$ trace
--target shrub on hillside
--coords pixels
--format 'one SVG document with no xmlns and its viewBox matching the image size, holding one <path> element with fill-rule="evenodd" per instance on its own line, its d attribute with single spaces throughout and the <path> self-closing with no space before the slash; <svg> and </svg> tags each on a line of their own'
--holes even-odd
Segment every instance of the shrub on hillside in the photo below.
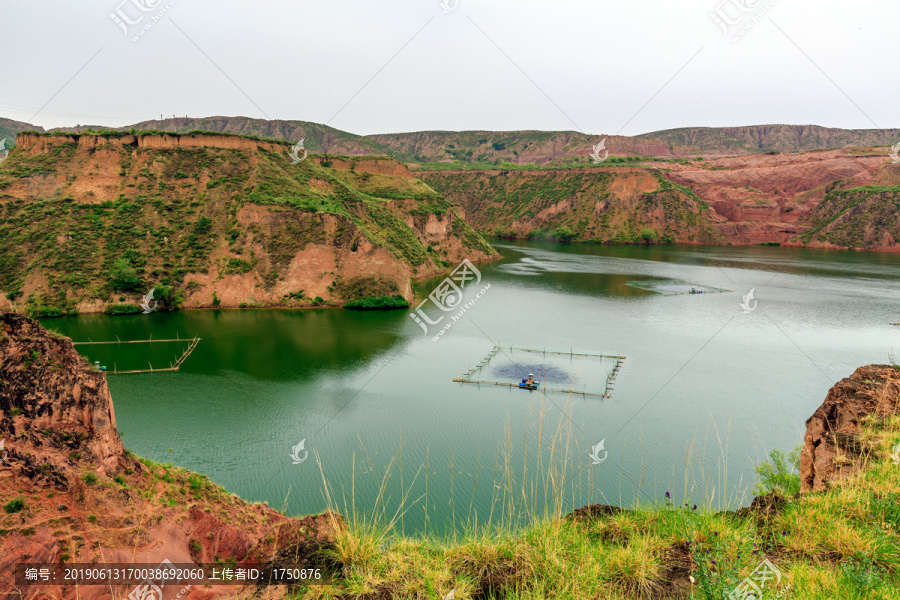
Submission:
<svg viewBox="0 0 900 600">
<path fill-rule="evenodd" d="M 568 227 L 562 226 L 556 229 L 554 233 L 554 237 L 557 241 L 564 242 L 571 242 L 575 237 L 575 235 Z"/>
<path fill-rule="evenodd" d="M 119 315 L 138 314 L 143 312 L 143 309 L 131 303 L 119 303 L 115 304 L 110 304 L 105 307 L 104 314 L 109 315 Z"/>
<path fill-rule="evenodd" d="M 154 298 L 161 309 L 175 310 L 179 309 L 181 304 L 184 300 L 184 296 L 183 291 L 164 284 L 158 284 L 153 288 Z"/>
<path fill-rule="evenodd" d="M 348 302 L 348 308 L 350 301 L 361 300 L 380 297 L 388 297 L 398 295 L 400 291 L 398 286 L 395 282 L 380 276 L 359 276 L 346 279 L 339 278 L 335 280 L 331 287 L 342 298 Z"/>
<path fill-rule="evenodd" d="M 123 257 L 115 261 L 110 271 L 108 280 L 111 288 L 117 291 L 135 291 L 139 290 L 141 286 L 141 282 L 136 270 L 129 259 Z"/>
<path fill-rule="evenodd" d="M 800 492 L 800 481 L 799 468 L 801 447 L 797 447 L 786 456 L 783 451 L 776 449 L 769 454 L 769 461 L 764 462 L 755 468 L 759 481 L 756 485 L 754 492 L 759 495 L 765 495 L 779 488 L 785 496 L 791 496 Z"/>
<path fill-rule="evenodd" d="M 655 229 L 646 228 L 639 231 L 639 238 L 642 244 L 651 244 L 656 243 L 658 239 L 658 235 Z"/>
<path fill-rule="evenodd" d="M 371 297 L 350 301 L 345 304 L 345 308 L 356 310 L 380 310 L 403 309 L 410 307 L 408 300 L 398 295 L 393 296 L 385 296 Z"/>
</svg>

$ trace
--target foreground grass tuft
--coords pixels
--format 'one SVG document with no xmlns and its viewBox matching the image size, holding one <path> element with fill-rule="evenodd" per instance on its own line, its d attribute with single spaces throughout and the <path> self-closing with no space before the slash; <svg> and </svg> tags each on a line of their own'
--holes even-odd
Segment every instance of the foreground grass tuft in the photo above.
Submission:
<svg viewBox="0 0 900 600">
<path fill-rule="evenodd" d="M 798 489 L 797 454 L 772 453 L 771 462 L 761 468 L 758 491 L 779 500 L 772 511 L 719 512 L 667 494 L 657 504 L 593 517 L 544 516 L 520 531 L 505 527 L 468 532 L 449 540 L 435 537 L 404 538 L 395 531 L 396 517 L 382 527 L 364 519 L 352 519 L 336 541 L 336 556 L 345 566 L 345 583 L 305 590 L 304 597 L 443 598 L 453 589 L 455 598 L 527 600 L 542 598 L 601 599 L 677 597 L 716 600 L 726 598 L 767 559 L 779 570 L 781 579 L 762 583 L 763 597 L 819 600 L 883 598 L 900 598 L 900 468 L 890 455 L 900 440 L 899 416 L 884 420 L 867 419 L 862 436 L 868 450 L 858 473 L 820 493 L 785 495 Z"/>
</svg>

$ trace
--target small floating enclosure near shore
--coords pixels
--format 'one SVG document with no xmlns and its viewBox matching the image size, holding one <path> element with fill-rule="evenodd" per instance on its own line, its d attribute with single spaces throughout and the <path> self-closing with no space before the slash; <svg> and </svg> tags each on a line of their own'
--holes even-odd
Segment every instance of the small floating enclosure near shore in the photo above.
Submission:
<svg viewBox="0 0 900 600">
<path fill-rule="evenodd" d="M 135 344 L 170 343 L 188 343 L 189 345 L 179 358 L 174 362 L 170 362 L 170 366 L 162 368 L 155 368 L 148 362 L 148 369 L 117 370 L 116 363 L 113 363 L 113 370 L 104 367 L 104 371 L 108 374 L 125 374 L 167 372 L 179 371 L 180 367 L 195 349 L 201 338 L 197 337 L 191 338 L 161 339 L 153 340 L 151 335 L 150 339 L 144 340 L 121 340 L 117 338 L 115 341 L 92 341 L 94 340 L 73 342 L 74 346 L 83 345 Z"/>
<path fill-rule="evenodd" d="M 626 282 L 627 286 L 648 291 L 666 296 L 671 295 L 722 293 L 733 292 L 733 290 L 698 284 L 677 280 L 645 280 L 643 281 L 630 281 Z"/>
<path fill-rule="evenodd" d="M 476 364 L 458 377 L 454 378 L 453 382 L 518 388 L 521 380 L 533 373 L 536 380 L 541 382 L 538 391 L 575 394 L 611 398 L 616 378 L 625 360 L 625 356 L 600 352 L 584 352 L 571 349 L 567 351 L 541 348 L 529 348 L 502 344 L 495 346 Z"/>
</svg>

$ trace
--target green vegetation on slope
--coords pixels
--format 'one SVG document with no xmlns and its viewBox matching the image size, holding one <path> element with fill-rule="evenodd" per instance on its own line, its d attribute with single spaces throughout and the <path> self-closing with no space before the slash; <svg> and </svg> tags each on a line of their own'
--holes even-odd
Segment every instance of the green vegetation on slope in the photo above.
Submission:
<svg viewBox="0 0 900 600">
<path fill-rule="evenodd" d="M 55 144 L 48 153 L 16 152 L 0 165 L 0 290 L 11 300 L 21 299 L 26 281 L 39 281 L 40 288 L 25 298 L 30 314 L 51 316 L 71 312 L 80 300 L 109 301 L 120 293 L 145 293 L 156 286 L 174 287 L 172 306 L 189 291 L 184 278 L 189 274 L 258 273 L 268 289 L 283 275 L 294 256 L 311 242 L 355 251 L 363 236 L 413 267 L 438 270 L 444 267 L 442 257 L 428 249 L 406 220 L 422 226 L 429 216 L 447 217 L 452 205 L 422 182 L 406 177 L 340 171 L 321 166 L 312 159 L 293 165 L 284 154 L 264 150 L 252 151 L 210 147 L 166 150 L 122 146 L 110 136 L 101 136 L 92 152 L 76 152 L 76 143 Z M 453 224 L 466 247 L 494 252 L 467 224 Z M 371 182 L 373 196 L 350 185 Z M 253 215 L 253 205 L 265 208 L 262 220 Z M 324 226 L 325 214 L 337 220 L 335 227 Z M 365 158 L 342 158 L 352 166 Z M 400 201 L 389 200 L 394 185 Z M 110 185 L 110 166 L 118 172 Z"/>
<path fill-rule="evenodd" d="M 809 229 L 798 237 L 803 243 L 824 242 L 842 247 L 868 249 L 900 244 L 900 186 L 863 186 L 842 190 L 831 190 L 808 218 Z"/>
<path fill-rule="evenodd" d="M 495 171 L 418 172 L 423 180 L 466 210 L 467 219 L 479 232 L 499 237 L 548 239 L 630 244 L 683 241 L 716 243 L 724 240 L 708 220 L 708 205 L 689 189 L 670 181 L 657 169 L 633 168 L 627 170 L 583 168 L 579 169 L 505 170 Z"/>
</svg>

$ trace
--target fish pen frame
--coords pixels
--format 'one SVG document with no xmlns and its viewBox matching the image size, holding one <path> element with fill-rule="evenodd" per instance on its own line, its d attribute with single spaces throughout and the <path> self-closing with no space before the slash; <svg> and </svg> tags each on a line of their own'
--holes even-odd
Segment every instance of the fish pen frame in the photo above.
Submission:
<svg viewBox="0 0 900 600">
<path fill-rule="evenodd" d="M 733 290 L 706 285 L 696 284 L 689 282 L 678 280 L 645 280 L 639 281 L 627 281 L 624 285 L 637 289 L 665 296 L 702 294 L 723 293 L 731 293 Z M 661 291 L 653 286 L 662 284 L 690 286 L 691 289 L 686 291 Z"/>
<path fill-rule="evenodd" d="M 149 369 L 117 371 L 115 367 L 113 371 L 102 371 L 108 374 L 126 374 L 147 373 L 170 372 L 179 371 L 180 367 L 193 351 L 196 347 L 201 339 L 200 337 L 189 338 L 163 339 L 153 340 L 152 337 L 147 340 L 119 340 L 117 335 L 117 341 L 84 341 L 78 342 L 72 341 L 73 345 L 91 345 L 124 344 L 149 343 L 189 342 L 189 346 L 179 358 L 167 368 L 160 368 L 154 369 L 148 361 Z"/>
<path fill-rule="evenodd" d="M 574 357 L 579 356 L 598 358 L 608 358 L 616 360 L 615 364 L 608 374 L 606 380 L 605 389 L 602 394 L 583 390 L 552 388 L 544 387 L 543 390 L 549 392 L 572 393 L 587 396 L 593 396 L 607 398 L 611 398 L 615 380 L 626 357 L 622 355 L 609 355 L 598 353 L 554 351 L 545 349 L 541 350 L 529 348 L 515 347 L 511 345 L 507 347 L 511 351 L 518 351 Z M 481 370 L 495 355 L 507 346 L 495 345 L 481 361 L 458 377 L 453 379 L 454 382 L 490 385 L 509 387 L 519 387 L 519 384 L 481 380 L 470 378 L 475 372 Z"/>
</svg>

